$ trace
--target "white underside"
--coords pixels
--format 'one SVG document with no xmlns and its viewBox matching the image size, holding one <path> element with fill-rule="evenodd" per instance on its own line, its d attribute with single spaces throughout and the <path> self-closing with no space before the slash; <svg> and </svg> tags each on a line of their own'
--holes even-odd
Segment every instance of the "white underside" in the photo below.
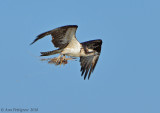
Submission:
<svg viewBox="0 0 160 113">
<path fill-rule="evenodd" d="M 80 51 L 81 49 L 81 45 L 77 40 L 75 37 L 76 36 L 73 36 L 71 41 L 68 45 L 62 52 L 62 54 L 64 54 L 68 56 L 76 57 L 80 57 L 81 55 Z"/>
</svg>

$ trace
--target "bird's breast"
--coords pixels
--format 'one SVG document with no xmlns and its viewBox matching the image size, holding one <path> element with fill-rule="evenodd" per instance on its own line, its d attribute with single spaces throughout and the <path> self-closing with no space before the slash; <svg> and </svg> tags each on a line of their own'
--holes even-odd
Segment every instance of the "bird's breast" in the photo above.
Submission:
<svg viewBox="0 0 160 113">
<path fill-rule="evenodd" d="M 62 53 L 69 56 L 76 57 L 80 57 L 80 48 L 65 48 L 63 52 Z"/>
</svg>

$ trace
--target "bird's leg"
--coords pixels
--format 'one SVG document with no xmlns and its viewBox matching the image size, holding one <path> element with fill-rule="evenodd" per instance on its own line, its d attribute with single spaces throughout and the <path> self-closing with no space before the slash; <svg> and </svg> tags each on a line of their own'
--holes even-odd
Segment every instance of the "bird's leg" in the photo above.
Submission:
<svg viewBox="0 0 160 113">
<path fill-rule="evenodd" d="M 62 60 L 65 61 L 66 59 L 65 55 L 63 55 Z"/>
<path fill-rule="evenodd" d="M 62 55 L 61 53 L 57 58 L 56 62 L 57 64 L 62 63 L 60 61 L 62 60 L 60 59 Z"/>
<path fill-rule="evenodd" d="M 60 66 L 63 62 L 64 63 L 66 57 L 65 56 L 64 54 L 62 58 L 60 61 Z"/>
</svg>

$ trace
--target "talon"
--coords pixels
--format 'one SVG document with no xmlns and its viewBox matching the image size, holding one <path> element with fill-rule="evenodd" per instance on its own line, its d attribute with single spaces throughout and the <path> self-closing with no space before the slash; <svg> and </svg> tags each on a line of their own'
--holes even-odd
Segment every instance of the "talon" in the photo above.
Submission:
<svg viewBox="0 0 160 113">
<path fill-rule="evenodd" d="M 60 58 L 60 67 L 63 62 L 62 58 Z"/>
<path fill-rule="evenodd" d="M 65 54 L 62 58 L 63 62 L 67 61 L 66 60 Z"/>
<path fill-rule="evenodd" d="M 60 54 L 57 58 L 56 63 L 58 66 L 60 64 L 61 58 L 60 60 L 61 56 Z"/>
</svg>

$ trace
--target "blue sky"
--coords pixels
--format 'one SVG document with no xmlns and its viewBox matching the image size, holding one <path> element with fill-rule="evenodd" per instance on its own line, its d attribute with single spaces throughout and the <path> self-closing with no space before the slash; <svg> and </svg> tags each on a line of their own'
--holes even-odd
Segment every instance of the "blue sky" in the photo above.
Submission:
<svg viewBox="0 0 160 113">
<path fill-rule="evenodd" d="M 31 108 L 38 108 L 38 113 L 159 113 L 160 111 L 160 59 L 160 14 L 159 16 L 160 9 L 159 5 L 160 1 L 156 0 L 100 0 L 96 1 L 90 0 L 78 0 L 80 1 L 70 0 L 63 1 L 57 0 L 28 0 L 24 1 L 20 0 L 0 0 L 0 12 L 1 16 L 0 20 L 0 33 L 1 31 L 0 46 L 1 56 L 0 61 L 1 71 L 0 87 L 1 91 L 0 96 L 0 108 L 20 108 L 24 109 Z M 35 39 L 37 35 L 44 32 L 64 25 L 79 25 L 76 35 L 80 42 L 96 39 L 102 39 L 103 41 L 101 55 L 93 74 L 91 76 L 90 80 L 85 80 L 81 77 L 79 59 L 75 62 L 69 62 L 68 65 L 59 67 L 40 61 L 40 52 L 47 51 L 55 49 L 51 42 L 51 38 L 47 37 L 30 46 L 29 44 Z"/>
</svg>

